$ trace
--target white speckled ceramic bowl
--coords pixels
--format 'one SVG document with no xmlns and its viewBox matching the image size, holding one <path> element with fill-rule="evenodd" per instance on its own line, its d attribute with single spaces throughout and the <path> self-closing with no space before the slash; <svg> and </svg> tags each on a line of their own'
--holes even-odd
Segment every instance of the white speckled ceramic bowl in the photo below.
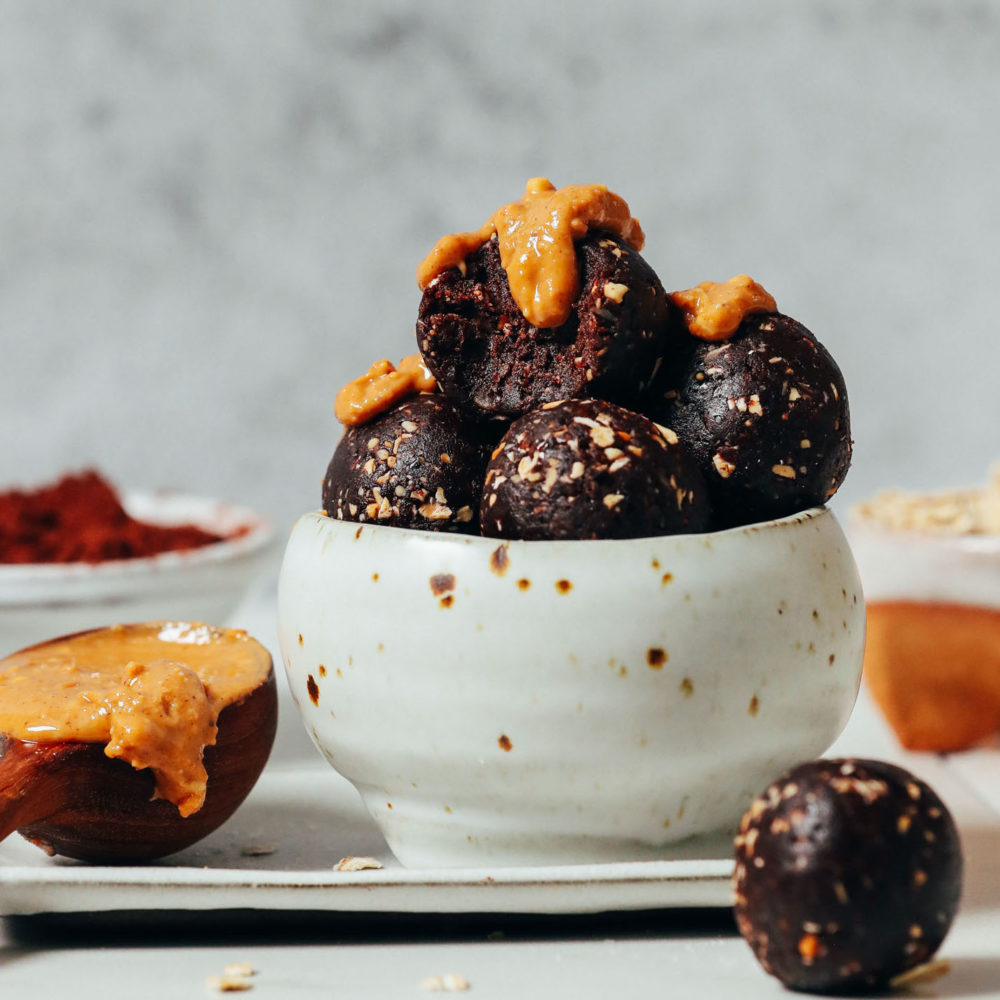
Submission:
<svg viewBox="0 0 1000 1000">
<path fill-rule="evenodd" d="M 288 543 L 279 584 L 279 640 L 293 695 L 315 744 L 337 770 L 355 784 L 398 859 L 410 867 L 572 863 L 669 857 L 671 842 L 734 826 L 751 798 L 784 768 L 822 753 L 844 727 L 857 694 L 864 641 L 864 605 L 853 557 L 833 513 L 820 508 L 772 522 L 710 534 L 592 542 L 507 542 L 340 522 L 314 512 L 299 519 Z"/>
<path fill-rule="evenodd" d="M 240 531 L 239 536 L 186 551 L 168 552 L 149 557 L 90 564 L 0 564 L 0 656 L 53 637 L 115 623 L 168 619 L 205 621 L 214 624 L 223 623 L 239 604 L 271 559 L 275 534 L 272 522 L 253 511 L 223 501 L 170 492 L 126 492 L 121 499 L 131 516 L 156 524 L 192 523 L 225 537 Z"/>
</svg>

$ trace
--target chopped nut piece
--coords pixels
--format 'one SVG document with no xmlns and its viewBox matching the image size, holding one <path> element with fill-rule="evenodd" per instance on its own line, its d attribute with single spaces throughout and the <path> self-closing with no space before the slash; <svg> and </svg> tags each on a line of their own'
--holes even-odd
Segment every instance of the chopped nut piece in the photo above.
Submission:
<svg viewBox="0 0 1000 1000">
<path fill-rule="evenodd" d="M 595 426 L 591 431 L 590 436 L 596 445 L 603 448 L 613 445 L 615 441 L 615 436 L 614 432 L 611 428 L 602 426 Z"/>
<path fill-rule="evenodd" d="M 793 466 L 781 464 L 776 464 L 772 466 L 772 473 L 777 476 L 784 478 L 795 479 L 797 474 Z"/>
<path fill-rule="evenodd" d="M 610 509 L 614 508 L 619 503 L 624 499 L 623 495 L 614 493 L 604 495 L 603 500 L 603 504 Z"/>
<path fill-rule="evenodd" d="M 351 872 L 373 869 L 381 869 L 385 866 L 374 857 L 366 856 L 347 856 L 339 860 L 333 867 L 334 871 Z"/>
<path fill-rule="evenodd" d="M 679 444 L 679 439 L 674 430 L 661 424 L 656 424 L 656 426 L 664 438 L 669 444 L 674 445 Z"/>
<path fill-rule="evenodd" d="M 603 288 L 603 293 L 605 297 L 619 304 L 621 303 L 625 295 L 629 291 L 628 286 L 619 283 L 611 282 L 606 282 Z"/>
<path fill-rule="evenodd" d="M 421 505 L 418 509 L 419 514 L 423 517 L 429 520 L 440 520 L 450 518 L 452 514 L 451 509 L 447 506 L 438 502 L 429 502 Z"/>
<path fill-rule="evenodd" d="M 712 460 L 715 468 L 719 475 L 723 478 L 729 478 L 736 469 L 736 465 L 728 461 L 719 453 L 715 453 Z"/>
</svg>

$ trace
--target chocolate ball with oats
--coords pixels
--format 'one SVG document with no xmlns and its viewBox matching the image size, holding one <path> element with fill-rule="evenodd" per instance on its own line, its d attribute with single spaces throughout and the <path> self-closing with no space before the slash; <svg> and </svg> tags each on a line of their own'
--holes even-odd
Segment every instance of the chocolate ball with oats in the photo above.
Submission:
<svg viewBox="0 0 1000 1000">
<path fill-rule="evenodd" d="M 962 859 L 956 825 L 944 804 L 929 786 L 900 767 L 879 761 L 839 759 L 804 763 L 775 782 L 755 801 L 743 818 L 735 845 L 734 895 L 737 926 L 764 968 L 792 989 L 822 992 L 855 993 L 882 989 L 897 975 L 929 960 L 944 939 L 957 909 L 961 891 Z"/>
<path fill-rule="evenodd" d="M 690 447 L 708 483 L 718 528 L 784 516 L 825 502 L 836 492 L 848 471 L 852 449 L 848 400 L 843 377 L 834 359 L 804 326 L 781 313 L 757 313 L 746 316 L 731 339 L 716 342 L 690 337 L 684 349 L 664 373 L 646 410 L 653 419 L 670 427 Z"/>
<path fill-rule="evenodd" d="M 346 428 L 329 464 L 322 488 L 322 507 L 331 518 L 432 531 L 445 531 L 475 534 L 478 530 L 478 510 L 485 465 L 490 451 L 475 427 L 470 427 L 442 396 L 422 393 L 403 401 L 366 423 Z"/>
<path fill-rule="evenodd" d="M 417 341 L 424 360 L 447 397 L 466 414 L 477 419 L 518 417 L 545 403 L 572 397 L 596 397 L 634 406 L 666 354 L 686 336 L 678 309 L 671 305 L 655 272 L 624 239 L 599 231 L 591 231 L 574 243 L 581 288 L 565 322 L 555 328 L 531 326 L 513 299 L 495 235 L 467 257 L 462 266 L 446 269 L 425 288 L 419 309 Z"/>
<path fill-rule="evenodd" d="M 709 519 L 704 480 L 696 466 L 672 433 L 658 428 L 644 416 L 603 401 L 576 399 L 550 403 L 514 422 L 495 451 L 487 469 L 480 518 L 483 535 L 514 539 L 615 539 L 703 531 Z"/>
</svg>

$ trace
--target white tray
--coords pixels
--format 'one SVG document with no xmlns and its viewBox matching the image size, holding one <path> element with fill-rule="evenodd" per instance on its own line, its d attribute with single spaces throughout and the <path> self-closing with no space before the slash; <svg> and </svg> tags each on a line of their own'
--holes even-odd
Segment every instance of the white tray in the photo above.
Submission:
<svg viewBox="0 0 1000 1000">
<path fill-rule="evenodd" d="M 0 845 L 0 915 L 147 910 L 170 911 L 236 909 L 395 913 L 470 913 L 575 914 L 673 907 L 724 907 L 730 904 L 731 845 L 726 839 L 688 844 L 679 853 L 679 860 L 531 868 L 405 869 L 395 861 L 352 787 L 323 764 L 280 763 L 269 767 L 246 803 L 222 829 L 190 849 L 151 865 L 123 867 L 91 866 L 47 856 L 15 834 Z M 350 873 L 332 870 L 339 859 L 348 855 L 377 857 L 385 867 Z"/>
</svg>

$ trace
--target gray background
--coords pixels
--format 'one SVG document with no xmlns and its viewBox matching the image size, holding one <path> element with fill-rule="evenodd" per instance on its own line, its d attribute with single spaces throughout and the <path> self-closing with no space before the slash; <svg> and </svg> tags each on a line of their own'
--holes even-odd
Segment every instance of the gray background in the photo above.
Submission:
<svg viewBox="0 0 1000 1000">
<path fill-rule="evenodd" d="M 976 481 L 998 456 L 997 239 L 1000 216 L 1000 4 L 975 2 L 659 2 L 340 4 L 307 0 L 26 2 L 0 5 L 0 484 L 30 484 L 93 463 L 125 487 L 169 486 L 249 502 L 289 525 L 300 511 L 318 506 L 321 477 L 339 432 L 331 411 L 335 390 L 376 358 L 410 353 L 418 298 L 413 269 L 440 234 L 476 225 L 538 173 L 560 184 L 599 181 L 624 195 L 647 230 L 647 257 L 669 289 L 749 271 L 824 342 L 844 368 L 852 404 L 857 458 L 838 505 L 888 484 L 925 486 Z"/>
</svg>

